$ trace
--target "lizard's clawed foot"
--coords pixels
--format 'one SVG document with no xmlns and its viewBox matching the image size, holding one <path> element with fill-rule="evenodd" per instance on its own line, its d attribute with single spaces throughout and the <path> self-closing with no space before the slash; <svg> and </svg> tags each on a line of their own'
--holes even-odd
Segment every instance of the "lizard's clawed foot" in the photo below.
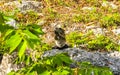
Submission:
<svg viewBox="0 0 120 75">
<path fill-rule="evenodd" d="M 70 47 L 66 44 L 62 47 L 55 46 L 51 48 L 53 49 L 57 49 L 61 50 L 67 48 L 68 48 Z"/>
</svg>

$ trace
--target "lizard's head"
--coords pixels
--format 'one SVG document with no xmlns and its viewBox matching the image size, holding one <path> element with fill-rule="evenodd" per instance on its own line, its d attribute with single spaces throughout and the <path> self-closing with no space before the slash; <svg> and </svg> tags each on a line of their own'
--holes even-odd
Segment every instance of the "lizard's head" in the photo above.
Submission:
<svg viewBox="0 0 120 75">
<path fill-rule="evenodd" d="M 57 36 L 57 33 L 59 35 L 63 35 L 65 33 L 63 29 L 61 28 L 55 28 L 54 32 Z"/>
<path fill-rule="evenodd" d="M 61 28 L 55 28 L 54 32 L 55 34 L 55 40 L 65 40 L 65 31 Z"/>
</svg>

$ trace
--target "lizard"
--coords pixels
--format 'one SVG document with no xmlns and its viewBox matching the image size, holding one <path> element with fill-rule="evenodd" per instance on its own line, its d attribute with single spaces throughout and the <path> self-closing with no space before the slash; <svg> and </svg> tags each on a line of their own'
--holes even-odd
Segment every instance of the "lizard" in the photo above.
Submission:
<svg viewBox="0 0 120 75">
<path fill-rule="evenodd" d="M 66 44 L 65 31 L 64 29 L 60 28 L 55 28 L 54 32 L 55 36 L 54 37 L 56 46 L 53 47 L 53 49 L 61 49 L 68 48 L 68 45 Z"/>
</svg>

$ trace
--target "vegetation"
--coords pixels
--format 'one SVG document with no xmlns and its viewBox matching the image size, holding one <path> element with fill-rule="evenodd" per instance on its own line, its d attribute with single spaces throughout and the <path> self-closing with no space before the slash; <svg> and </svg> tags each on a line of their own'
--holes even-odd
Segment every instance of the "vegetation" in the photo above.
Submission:
<svg viewBox="0 0 120 75">
<path fill-rule="evenodd" d="M 120 25 L 120 12 L 118 8 L 120 1 L 117 1 L 113 2 L 117 5 L 112 4 L 112 3 L 105 0 L 98 1 L 96 0 L 91 0 L 93 1 L 87 0 L 43 0 L 41 1 L 43 4 L 44 8 L 40 9 L 38 9 L 42 11 L 39 13 L 32 11 L 27 11 L 26 13 L 22 13 L 14 6 L 9 6 L 1 7 L 2 9 L 0 15 L 0 53 L 5 54 L 3 53 L 7 53 L 12 54 L 13 52 L 17 52 L 17 56 L 18 56 L 15 61 L 18 64 L 22 62 L 24 62 L 26 66 L 20 70 L 16 72 L 12 71 L 7 75 L 92 75 L 90 74 L 99 75 L 112 75 L 112 73 L 109 68 L 106 68 L 94 66 L 87 62 L 76 63 L 81 67 L 74 68 L 70 68 L 70 66 L 73 61 L 65 54 L 59 54 L 54 57 L 52 57 L 40 58 L 42 54 L 45 50 L 47 50 L 51 49 L 51 43 L 47 43 L 43 41 L 48 40 L 42 36 L 50 36 L 41 30 L 47 28 L 47 27 L 52 29 L 50 25 L 53 23 L 60 21 L 62 26 L 65 30 L 69 32 L 66 37 L 68 42 L 72 47 L 76 46 L 77 47 L 83 47 L 87 49 L 88 50 L 100 50 L 105 51 L 116 50 L 120 51 L 120 46 L 117 41 L 120 40 L 120 36 L 113 33 L 110 31 L 116 28 Z M 98 35 L 96 36 L 93 31 L 90 30 L 86 32 L 80 31 L 81 27 L 84 31 L 87 26 L 96 26 L 96 25 L 102 28 L 104 28 L 109 32 L 105 32 L 105 35 Z M 18 23 L 16 27 L 5 23 L 10 20 L 13 19 L 17 21 Z M 75 29 L 73 28 L 78 28 L 72 32 L 70 32 L 70 29 Z M 1 2 L 0 5 L 4 5 L 4 2 Z M 47 30 L 48 33 L 51 30 Z"/>
<path fill-rule="evenodd" d="M 77 47 L 82 47 L 86 48 L 90 50 L 99 50 L 103 51 L 104 49 L 104 51 L 117 50 L 119 51 L 120 49 L 120 45 L 115 42 L 108 37 L 103 35 L 96 35 L 98 36 L 91 35 L 94 33 L 90 31 L 91 32 L 89 32 L 85 34 L 78 32 L 74 32 L 70 33 L 67 37 L 67 39 L 72 46 L 72 47 L 76 46 Z"/>
<path fill-rule="evenodd" d="M 26 53 L 26 50 L 27 48 L 32 49 L 38 51 L 36 46 L 38 46 L 42 43 L 41 42 L 38 36 L 43 34 L 43 33 L 40 27 L 37 26 L 39 25 L 32 24 L 34 25 L 21 26 L 17 29 L 14 29 L 13 27 L 6 24 L 5 25 L 5 20 L 9 18 L 10 17 L 5 18 L 5 15 L 1 13 L 0 15 L 1 17 L 1 24 L 0 28 L 7 28 L 7 30 L 3 30 L 1 29 L 2 34 L 1 37 L 1 50 L 5 52 L 3 53 L 8 53 L 6 52 L 13 53 L 11 52 L 17 51 L 17 54 L 18 58 L 16 58 L 16 63 L 24 62 L 26 65 L 25 67 L 20 70 L 19 70 L 16 72 L 13 71 L 8 74 L 9 75 L 41 75 L 46 75 L 44 74 L 51 75 L 61 75 L 59 74 L 66 75 L 71 75 L 78 74 L 85 75 L 97 74 L 102 74 L 106 73 L 108 75 L 112 75 L 112 72 L 107 68 L 104 69 L 106 71 L 103 71 L 103 69 L 104 68 L 95 67 L 91 65 L 91 67 L 87 68 L 90 64 L 88 64 L 84 63 L 80 64 L 81 68 L 76 68 L 74 69 L 70 68 L 70 63 L 71 65 L 72 61 L 66 54 L 59 54 L 53 57 L 49 57 L 41 59 L 39 54 L 38 56 L 37 53 L 34 55 L 30 53 L 31 54 Z M 42 50 L 42 47 L 41 49 L 38 50 Z"/>
</svg>

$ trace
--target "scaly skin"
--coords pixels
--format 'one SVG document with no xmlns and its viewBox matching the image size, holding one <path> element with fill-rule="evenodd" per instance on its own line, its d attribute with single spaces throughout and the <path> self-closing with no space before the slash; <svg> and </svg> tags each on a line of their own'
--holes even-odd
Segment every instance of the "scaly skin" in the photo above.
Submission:
<svg viewBox="0 0 120 75">
<path fill-rule="evenodd" d="M 61 28 L 55 28 L 54 32 L 55 36 L 55 38 L 54 36 L 56 46 L 53 48 L 57 49 L 61 49 L 69 47 L 66 45 L 66 44 L 65 31 Z"/>
</svg>

